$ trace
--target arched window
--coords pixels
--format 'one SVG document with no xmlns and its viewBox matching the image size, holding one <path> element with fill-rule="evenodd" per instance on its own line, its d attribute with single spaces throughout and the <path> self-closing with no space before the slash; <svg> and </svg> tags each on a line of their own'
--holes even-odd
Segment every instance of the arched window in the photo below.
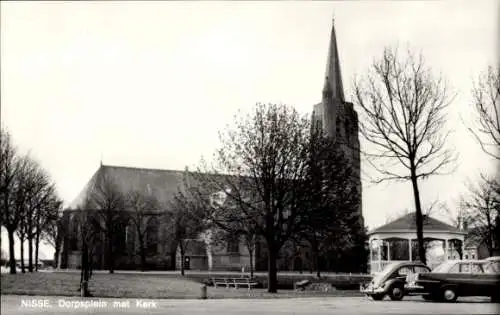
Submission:
<svg viewBox="0 0 500 315">
<path fill-rule="evenodd" d="M 158 218 L 154 217 L 152 217 L 147 221 L 147 225 L 145 233 L 146 252 L 150 255 L 154 255 L 158 254 L 159 232 L 159 222 Z"/>
<path fill-rule="evenodd" d="M 71 230 L 70 239 L 69 243 L 71 252 L 72 251 L 78 251 L 79 249 L 79 243 L 80 231 L 79 222 L 77 216 L 73 216 L 71 220 Z"/>
<path fill-rule="evenodd" d="M 127 220 L 123 219 L 121 220 L 117 220 L 114 225 L 114 238 L 113 236 L 114 246 L 115 252 L 118 254 L 123 254 L 125 253 L 127 248 L 126 243 L 127 245 L 126 236 L 127 238 L 126 232 L 126 228 L 128 223 Z"/>
<path fill-rule="evenodd" d="M 230 235 L 227 240 L 227 252 L 230 253 L 235 254 L 239 253 L 239 241 L 238 237 L 231 235 Z"/>
</svg>

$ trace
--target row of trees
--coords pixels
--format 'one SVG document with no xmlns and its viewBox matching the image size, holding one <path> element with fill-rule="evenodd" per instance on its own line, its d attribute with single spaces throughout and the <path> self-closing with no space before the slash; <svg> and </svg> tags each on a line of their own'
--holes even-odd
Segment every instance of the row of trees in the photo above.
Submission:
<svg viewBox="0 0 500 315">
<path fill-rule="evenodd" d="M 0 135 L 0 194 L 1 226 L 6 228 L 8 235 L 10 273 L 16 273 L 16 263 L 14 250 L 15 240 L 15 235 L 19 238 L 21 250 L 20 255 L 21 270 L 25 273 L 24 245 L 28 244 L 28 271 L 32 272 L 38 268 L 39 248 L 41 241 L 45 240 L 54 244 L 57 238 L 57 225 L 60 218 L 60 211 L 63 203 L 58 196 L 54 184 L 51 180 L 49 174 L 42 168 L 40 164 L 29 155 L 23 155 L 18 152 L 9 133 L 2 129 Z"/>
</svg>

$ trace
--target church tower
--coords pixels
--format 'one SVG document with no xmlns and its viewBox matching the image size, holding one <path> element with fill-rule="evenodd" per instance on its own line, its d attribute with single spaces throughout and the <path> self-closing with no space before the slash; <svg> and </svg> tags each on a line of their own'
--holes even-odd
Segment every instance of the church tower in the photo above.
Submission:
<svg viewBox="0 0 500 315">
<path fill-rule="evenodd" d="M 354 109 L 353 104 L 345 101 L 339 57 L 334 23 L 332 22 L 327 62 L 322 93 L 322 99 L 321 103 L 314 105 L 312 121 L 315 128 L 321 128 L 325 136 L 335 138 L 341 145 L 348 160 L 351 164 L 353 171 L 353 183 L 360 193 L 359 210 L 360 220 L 364 221 L 362 214 L 362 205 L 361 198 L 362 190 L 360 174 L 360 146 L 358 132 L 358 117 L 357 113 Z"/>
</svg>

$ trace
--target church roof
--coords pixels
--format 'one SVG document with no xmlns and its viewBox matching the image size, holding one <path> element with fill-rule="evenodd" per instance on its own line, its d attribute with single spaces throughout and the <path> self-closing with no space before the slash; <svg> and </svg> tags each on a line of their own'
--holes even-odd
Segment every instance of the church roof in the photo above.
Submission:
<svg viewBox="0 0 500 315">
<path fill-rule="evenodd" d="M 183 183 L 184 171 L 140 168 L 117 166 L 101 165 L 96 172 L 85 186 L 82 191 L 69 206 L 70 209 L 75 209 L 82 205 L 98 180 L 104 176 L 110 179 L 122 193 L 137 191 L 142 192 L 146 195 L 152 195 L 156 197 L 160 203 L 164 203 L 170 201 Z"/>
<path fill-rule="evenodd" d="M 369 232 L 370 236 L 371 234 L 398 231 L 416 231 L 416 213 L 412 212 L 401 217 L 389 223 L 379 227 Z M 435 232 L 439 231 L 441 232 L 464 233 L 460 230 L 451 225 L 448 224 L 426 215 L 424 215 L 423 222 L 423 228 L 424 232 Z"/>
<path fill-rule="evenodd" d="M 333 98 L 337 99 L 343 102 L 345 101 L 342 79 L 338 49 L 334 23 L 332 20 L 332 30 L 331 30 L 329 47 L 327 63 L 325 77 L 325 89 L 329 89 L 333 96 Z"/>
</svg>

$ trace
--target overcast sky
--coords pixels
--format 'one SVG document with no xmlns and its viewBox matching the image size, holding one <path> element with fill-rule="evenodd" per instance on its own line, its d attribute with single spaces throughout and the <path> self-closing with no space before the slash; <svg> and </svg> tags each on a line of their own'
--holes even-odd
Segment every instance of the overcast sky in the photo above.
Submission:
<svg viewBox="0 0 500 315">
<path fill-rule="evenodd" d="M 380 56 L 385 46 L 409 47 L 423 53 L 429 66 L 444 76 L 458 94 L 450 109 L 449 124 L 456 130 L 449 143 L 460 153 L 460 165 L 453 175 L 421 182 L 422 199 L 424 206 L 436 199 L 445 202 L 454 210 L 465 181 L 475 178 L 480 171 L 493 171 L 493 162 L 483 153 L 460 122 L 459 115 L 470 119 L 471 80 L 490 65 L 497 63 L 498 1 L 446 1 L 232 2 L 100 2 L 1 2 L 1 124 L 9 130 L 20 149 L 31 152 L 51 174 L 67 204 L 73 200 L 99 166 L 102 155 L 103 164 L 179 170 L 196 164 L 202 155 L 209 157 L 218 144 L 217 132 L 227 124 L 238 109 L 249 109 L 257 102 L 281 102 L 295 106 L 301 112 L 308 113 L 321 98 L 332 19 L 334 15 L 346 98 L 352 100 L 352 81 L 355 75 L 362 76 L 373 60 Z M 363 212 L 367 224 L 372 228 L 413 206 L 411 183 L 374 185 L 366 180 L 363 184 Z M 363 171 L 370 172 L 368 165 L 362 164 Z"/>
</svg>

